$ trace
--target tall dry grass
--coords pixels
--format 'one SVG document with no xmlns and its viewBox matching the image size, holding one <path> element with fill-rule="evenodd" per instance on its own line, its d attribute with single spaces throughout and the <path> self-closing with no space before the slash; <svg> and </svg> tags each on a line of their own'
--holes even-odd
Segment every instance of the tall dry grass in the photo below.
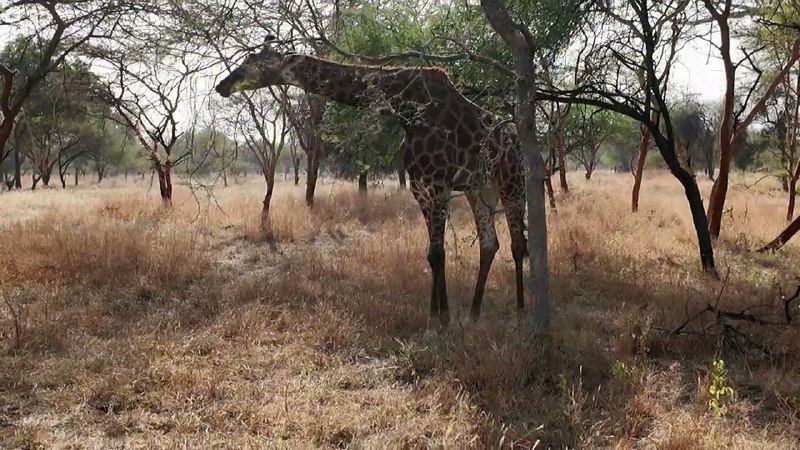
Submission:
<svg viewBox="0 0 800 450">
<path fill-rule="evenodd" d="M 455 323 L 445 335 L 425 334 L 431 280 L 426 261 L 427 237 L 418 209 L 408 193 L 391 187 L 372 191 L 366 203 L 347 183 L 323 183 L 312 212 L 304 206 L 301 189 L 280 182 L 275 196 L 269 237 L 260 230 L 261 184 L 256 180 L 212 192 L 177 189 L 173 211 L 159 209 L 156 194 L 140 184 L 112 180 L 106 186 L 2 195 L 0 306 L 0 442 L 11 448 L 85 446 L 288 448 L 529 448 L 539 442 L 539 448 L 792 448 L 800 445 L 800 386 L 796 381 L 800 337 L 795 326 L 750 327 L 751 338 L 768 343 L 776 358 L 725 347 L 709 335 L 670 336 L 664 333 L 707 302 L 716 302 L 721 285 L 700 272 L 694 235 L 679 185 L 666 174 L 651 174 L 645 180 L 640 214 L 628 213 L 629 177 L 599 172 L 590 182 L 571 176 L 573 192 L 558 198 L 558 211 L 549 211 L 549 238 L 555 317 L 551 338 L 540 342 L 526 332 L 527 317 L 514 311 L 513 268 L 504 219 L 497 219 L 501 246 L 488 283 L 484 316 L 476 325 L 463 321 L 477 273 L 478 250 L 471 215 L 463 197 L 454 200 L 447 236 L 448 286 Z M 770 312 L 777 304 L 778 288 L 794 288 L 800 246 L 794 242 L 776 256 L 748 253 L 783 228 L 784 198 L 770 181 L 746 189 L 736 180 L 717 253 L 718 266 L 729 279 L 718 305 L 734 310 L 765 304 Z M 736 395 L 719 419 L 708 408 L 711 360 L 725 359 Z"/>
</svg>

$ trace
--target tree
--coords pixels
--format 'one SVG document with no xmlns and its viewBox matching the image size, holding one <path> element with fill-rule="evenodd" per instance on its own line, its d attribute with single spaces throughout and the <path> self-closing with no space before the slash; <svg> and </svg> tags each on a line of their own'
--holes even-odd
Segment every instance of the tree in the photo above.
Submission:
<svg viewBox="0 0 800 450">
<path fill-rule="evenodd" d="M 45 186 L 49 185 L 53 170 L 57 167 L 62 186 L 66 186 L 65 174 L 72 164 L 91 150 L 87 143 L 101 134 L 100 125 L 95 112 L 104 108 L 90 94 L 98 83 L 97 77 L 89 71 L 88 66 L 78 61 L 64 61 L 58 69 L 45 75 L 41 82 L 31 90 L 26 102 L 26 113 L 17 116 L 17 126 L 13 137 L 15 154 L 22 154 L 31 162 L 33 170 L 33 189 L 41 181 Z M 36 48 L 27 44 L 24 39 L 13 42 L 2 51 L 2 58 L 14 62 L 13 68 L 22 80 L 30 76 L 41 56 Z"/>
<path fill-rule="evenodd" d="M 703 0 L 703 5 L 719 28 L 720 39 L 718 49 L 725 71 L 725 88 L 719 137 L 720 160 L 718 176 L 712 188 L 708 206 L 708 226 L 712 238 L 719 237 L 723 212 L 728 186 L 728 181 L 734 146 L 765 105 L 795 62 L 800 58 L 800 36 L 794 39 L 784 64 L 778 68 L 777 73 L 764 90 L 745 116 L 744 114 L 750 99 L 757 88 L 762 72 L 754 63 L 752 52 L 745 51 L 744 59 L 735 63 L 732 56 L 730 18 L 736 8 L 730 0 L 723 0 L 721 5 L 717 5 L 713 0 Z M 737 70 L 744 61 L 748 61 L 759 77 L 749 90 L 744 100 L 737 109 L 735 97 Z"/>
<path fill-rule="evenodd" d="M 0 113 L 2 117 L 0 124 L 0 165 L 10 153 L 6 149 L 6 145 L 12 134 L 15 123 L 33 89 L 42 82 L 47 75 L 62 64 L 70 54 L 91 40 L 99 38 L 107 38 L 113 35 L 118 19 L 124 16 L 134 16 L 141 7 L 133 1 L 110 1 L 90 0 L 78 2 L 66 2 L 55 0 L 30 0 L 17 2 L 0 1 L 0 28 L 11 28 L 13 34 L 24 34 L 17 42 L 37 49 L 38 58 L 24 78 L 17 76 L 6 61 L 0 61 L 0 76 L 2 83 L 0 90 Z M 16 168 L 16 186 L 21 187 L 19 176 L 20 154 L 15 152 Z M 31 32 L 24 36 L 25 31 Z"/>
<path fill-rule="evenodd" d="M 517 91 L 514 118 L 518 131 L 521 150 L 527 165 L 526 186 L 529 237 L 528 244 L 531 271 L 530 288 L 533 299 L 533 323 L 535 328 L 545 330 L 549 329 L 551 311 L 549 291 L 549 272 L 547 258 L 547 226 L 544 200 L 546 171 L 544 162 L 538 148 L 536 133 L 536 71 L 533 57 L 537 50 L 558 47 L 570 33 L 569 27 L 547 26 L 553 23 L 570 24 L 580 16 L 574 15 L 578 10 L 550 4 L 541 5 L 543 13 L 539 17 L 537 30 L 541 30 L 541 34 L 534 36 L 528 28 L 514 21 L 502 0 L 481 0 L 480 4 L 488 22 L 503 41 L 513 57 L 513 74 L 516 78 Z"/>
<path fill-rule="evenodd" d="M 617 114 L 593 107 L 581 105 L 572 110 L 572 116 L 567 120 L 568 134 L 573 144 L 573 155 L 584 168 L 586 180 L 590 180 L 599 160 L 599 150 L 613 135 L 620 132 L 618 123 Z"/>
<path fill-rule="evenodd" d="M 677 105 L 673 120 L 674 131 L 678 141 L 688 152 L 688 157 L 695 163 L 701 163 L 708 178 L 714 181 L 714 165 L 715 133 L 716 127 L 713 120 L 702 105 L 691 99 L 681 104 Z"/>
<path fill-rule="evenodd" d="M 270 207 L 274 189 L 275 173 L 280 156 L 287 143 L 291 130 L 287 108 L 288 102 L 286 88 L 271 88 L 267 93 L 259 91 L 251 93 L 243 93 L 241 97 L 233 100 L 233 107 L 237 110 L 234 121 L 234 126 L 237 136 L 241 136 L 244 142 L 244 146 L 255 159 L 264 178 L 266 186 L 265 196 L 262 203 L 261 222 L 261 229 L 268 234 L 271 230 L 270 215 Z"/>
<path fill-rule="evenodd" d="M 124 41 L 115 41 L 106 46 L 94 46 L 86 50 L 87 54 L 109 66 L 113 71 L 106 79 L 103 87 L 97 94 L 115 110 L 108 118 L 126 126 L 139 141 L 158 177 L 161 200 L 165 206 L 172 206 L 172 169 L 191 156 L 191 146 L 180 151 L 179 140 L 182 133 L 179 121 L 178 111 L 184 101 L 190 94 L 190 86 L 205 66 L 186 48 L 180 49 L 178 44 L 170 43 L 164 36 L 158 34 L 154 24 L 129 24 Z"/>
<path fill-rule="evenodd" d="M 687 161 L 683 161 L 677 151 L 676 142 L 666 91 L 671 66 L 685 27 L 689 20 L 686 0 L 668 0 L 652 3 L 648 0 L 625 0 L 613 5 L 613 10 L 609 4 L 595 5 L 599 11 L 592 18 L 591 32 L 585 30 L 578 45 L 588 46 L 580 63 L 585 74 L 584 82 L 571 89 L 541 89 L 539 97 L 550 100 L 584 104 L 598 107 L 631 117 L 647 128 L 670 171 L 682 185 L 689 205 L 698 241 L 701 264 L 705 271 L 716 274 L 712 246 L 701 195 L 693 174 L 687 170 Z"/>
<path fill-rule="evenodd" d="M 402 128 L 392 117 L 384 116 L 372 109 L 364 110 L 338 105 L 329 105 L 321 129 L 328 148 L 328 162 L 337 177 L 348 179 L 358 178 L 359 192 L 366 195 L 368 177 L 385 175 L 396 171 L 396 160 L 400 159 L 398 153 L 403 136 Z"/>
</svg>

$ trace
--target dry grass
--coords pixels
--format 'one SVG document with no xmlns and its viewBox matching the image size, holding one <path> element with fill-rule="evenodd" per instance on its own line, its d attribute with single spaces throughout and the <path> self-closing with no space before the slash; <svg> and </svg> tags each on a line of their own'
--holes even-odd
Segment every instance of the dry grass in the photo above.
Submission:
<svg viewBox="0 0 800 450">
<path fill-rule="evenodd" d="M 262 186 L 256 180 L 194 196 L 182 185 L 177 191 L 174 211 L 160 211 L 155 193 L 134 182 L 111 180 L 101 187 L 0 194 L 0 255 L 0 368 L 0 448 L 218 447 L 240 448 L 529 448 L 539 441 L 539 448 L 797 448 L 800 444 L 799 328 L 763 327 L 747 330 L 780 356 L 771 361 L 756 352 L 741 354 L 700 336 L 669 337 L 658 329 L 673 327 L 702 304 L 715 301 L 720 285 L 701 274 L 687 207 L 678 184 L 665 173 L 646 178 L 640 214 L 628 213 L 630 176 L 599 173 L 590 183 L 573 176 L 573 192 L 559 198 L 558 213 L 550 212 L 550 259 L 556 316 L 553 335 L 546 341 L 530 338 L 513 308 L 513 270 L 504 220 L 497 221 L 503 245 L 490 275 L 484 316 L 478 324 L 461 324 L 478 269 L 472 219 L 463 198 L 454 202 L 448 238 L 448 287 L 457 323 L 445 335 L 425 335 L 430 279 L 425 258 L 427 238 L 418 209 L 408 193 L 389 187 L 373 191 L 366 205 L 347 184 L 322 184 L 314 211 L 304 208 L 301 189 L 280 183 L 274 200 L 271 238 L 258 231 Z M 794 288 L 800 248 L 795 242 L 776 255 L 755 255 L 746 251 L 772 238 L 783 226 L 785 195 L 767 181 L 749 189 L 736 180 L 717 253 L 718 266 L 731 277 L 719 306 L 735 309 L 777 301 L 778 289 Z M 708 408 L 711 360 L 724 358 L 736 394 L 719 419 Z"/>
</svg>

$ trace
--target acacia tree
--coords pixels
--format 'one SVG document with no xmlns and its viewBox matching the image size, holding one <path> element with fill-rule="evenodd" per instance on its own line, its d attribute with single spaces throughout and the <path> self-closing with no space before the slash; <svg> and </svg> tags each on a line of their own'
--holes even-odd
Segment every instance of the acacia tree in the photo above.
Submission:
<svg viewBox="0 0 800 450">
<path fill-rule="evenodd" d="M 719 2 L 712 0 L 702 0 L 704 6 L 719 29 L 719 45 L 715 45 L 722 60 L 725 74 L 725 90 L 719 136 L 719 144 L 720 156 L 718 176 L 712 188 L 708 206 L 708 226 L 712 238 L 717 238 L 720 233 L 723 211 L 727 193 L 730 169 L 734 146 L 764 107 L 795 62 L 800 58 L 800 37 L 795 37 L 788 52 L 788 56 L 782 66 L 778 68 L 777 73 L 745 115 L 749 101 L 757 88 L 762 72 L 756 65 L 753 59 L 753 52 L 744 51 L 744 58 L 737 62 L 733 61 L 731 40 L 732 34 L 730 24 L 731 16 L 737 9 L 732 0 L 723 0 Z M 745 98 L 738 108 L 735 104 L 737 69 L 746 61 L 758 75 L 756 82 L 751 86 Z"/>
<path fill-rule="evenodd" d="M 78 159 L 86 155 L 92 149 L 81 143 L 90 141 L 101 132 L 99 123 L 90 112 L 101 107 L 90 95 L 93 85 L 97 85 L 97 79 L 84 64 L 75 61 L 63 63 L 57 72 L 50 72 L 31 92 L 26 103 L 26 114 L 17 116 L 17 126 L 14 136 L 14 151 L 25 156 L 31 163 L 33 170 L 33 190 L 41 180 L 45 187 L 49 185 L 53 170 L 57 167 L 62 186 L 66 186 L 65 175 L 70 166 Z M 19 64 L 15 68 L 20 75 L 26 76 L 39 58 L 35 49 L 17 42 L 3 53 L 9 55 L 17 51 L 28 53 L 11 58 Z"/>
<path fill-rule="evenodd" d="M 191 155 L 191 147 L 176 154 L 181 133 L 178 113 L 183 101 L 192 94 L 189 89 L 204 65 L 189 52 L 167 48 L 163 44 L 163 36 L 132 27 L 128 31 L 124 44 L 118 41 L 114 46 L 92 48 L 87 50 L 88 54 L 107 65 L 113 72 L 106 79 L 100 95 L 116 112 L 108 117 L 127 127 L 140 142 L 158 178 L 162 203 L 166 206 L 172 205 L 172 169 Z"/>
<path fill-rule="evenodd" d="M 598 153 L 602 145 L 618 131 L 614 113 L 595 108 L 580 105 L 577 109 L 573 109 L 572 119 L 568 121 L 569 134 L 573 143 L 573 154 L 578 161 L 584 167 L 586 180 L 590 180 L 598 162 Z"/>
<path fill-rule="evenodd" d="M 110 37 L 115 33 L 119 18 L 126 16 L 133 17 L 145 8 L 134 0 L 118 1 L 89 0 L 76 2 L 68 2 L 56 0 L 39 0 L 7 1 L 0 1 L 0 32 L 24 36 L 21 41 L 37 49 L 38 59 L 25 77 L 18 77 L 6 61 L 0 61 L 0 153 L 0 165 L 9 154 L 6 145 L 11 137 L 15 123 L 32 91 L 51 72 L 61 65 L 69 55 L 91 40 Z M 15 186 L 21 188 L 20 173 L 20 154 L 15 151 Z"/>
<path fill-rule="evenodd" d="M 306 186 L 305 201 L 308 206 L 313 206 L 315 191 L 318 179 L 320 165 L 326 153 L 325 146 L 321 133 L 320 128 L 326 109 L 326 100 L 313 94 L 299 93 L 291 99 L 286 107 L 286 113 L 290 124 L 294 131 L 297 143 L 306 156 Z"/>
<path fill-rule="evenodd" d="M 689 205 L 698 241 L 701 264 L 705 271 L 716 274 L 712 246 L 701 195 L 693 174 L 687 168 L 687 162 L 682 160 L 677 150 L 671 115 L 666 95 L 666 88 L 671 66 L 689 20 L 687 8 L 688 0 L 621 0 L 611 5 L 606 2 L 593 4 L 591 37 L 579 43 L 589 47 L 582 63 L 585 74 L 584 82 L 572 89 L 543 89 L 538 95 L 544 99 L 585 104 L 613 111 L 632 118 L 646 126 L 670 171 L 682 185 Z"/>
<path fill-rule="evenodd" d="M 244 146 L 255 159 L 265 180 L 266 190 L 262 204 L 261 219 L 261 227 L 262 231 L 269 233 L 271 229 L 270 216 L 270 207 L 274 189 L 275 173 L 280 156 L 287 143 L 291 130 L 286 109 L 286 88 L 270 88 L 268 93 L 257 91 L 250 93 L 245 93 L 232 101 L 232 106 L 236 109 L 233 126 L 236 131 L 236 136 L 241 136 L 244 142 Z"/>
</svg>

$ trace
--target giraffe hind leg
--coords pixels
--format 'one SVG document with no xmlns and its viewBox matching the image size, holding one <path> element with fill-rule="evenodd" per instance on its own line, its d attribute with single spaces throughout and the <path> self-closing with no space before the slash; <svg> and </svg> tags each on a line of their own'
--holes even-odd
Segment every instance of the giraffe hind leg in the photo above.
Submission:
<svg viewBox="0 0 800 450">
<path fill-rule="evenodd" d="M 524 196 L 520 198 L 504 198 L 502 199 L 511 238 L 511 246 L 512 254 L 515 264 L 516 298 L 518 309 L 523 310 L 524 308 L 523 262 L 528 253 L 527 248 L 527 242 L 524 232 L 525 199 Z"/>
<path fill-rule="evenodd" d="M 494 221 L 494 214 L 497 202 L 496 190 L 491 186 L 480 190 L 469 191 L 465 193 L 471 207 L 476 224 L 480 248 L 480 263 L 471 310 L 472 319 L 478 319 L 485 290 L 487 279 L 494 259 L 499 247 Z"/>
</svg>

